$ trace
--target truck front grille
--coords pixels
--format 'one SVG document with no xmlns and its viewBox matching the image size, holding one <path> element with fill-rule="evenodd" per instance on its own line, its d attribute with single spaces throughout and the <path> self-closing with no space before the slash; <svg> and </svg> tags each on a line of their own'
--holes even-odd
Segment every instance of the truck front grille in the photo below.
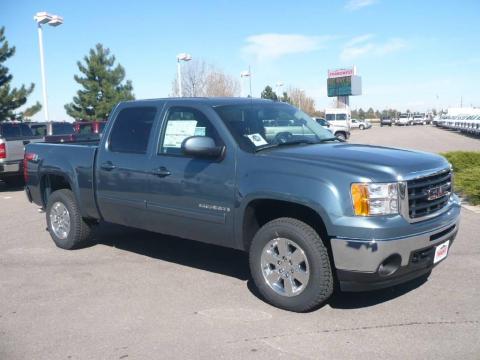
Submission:
<svg viewBox="0 0 480 360">
<path fill-rule="evenodd" d="M 451 183 L 452 179 L 452 175 L 451 170 L 446 170 L 436 174 L 412 180 L 407 181 L 408 196 L 409 204 L 409 216 L 413 219 L 419 219 L 439 211 L 448 204 L 449 198 L 452 191 L 452 187 Z"/>
</svg>

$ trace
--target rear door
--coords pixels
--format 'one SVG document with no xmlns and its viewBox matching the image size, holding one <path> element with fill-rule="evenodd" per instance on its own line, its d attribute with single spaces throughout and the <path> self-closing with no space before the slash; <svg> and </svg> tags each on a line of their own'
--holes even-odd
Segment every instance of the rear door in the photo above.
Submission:
<svg viewBox="0 0 480 360">
<path fill-rule="evenodd" d="M 112 222 L 140 228 L 146 228 L 146 201 L 148 194 L 148 173 L 150 169 L 148 154 L 153 142 L 153 133 L 152 129 L 159 112 L 158 104 L 139 103 L 134 105 L 121 105 L 116 109 L 113 119 L 113 123 L 106 133 L 106 141 L 102 141 L 98 151 L 96 166 L 97 195 L 100 212 L 105 220 Z"/>
</svg>

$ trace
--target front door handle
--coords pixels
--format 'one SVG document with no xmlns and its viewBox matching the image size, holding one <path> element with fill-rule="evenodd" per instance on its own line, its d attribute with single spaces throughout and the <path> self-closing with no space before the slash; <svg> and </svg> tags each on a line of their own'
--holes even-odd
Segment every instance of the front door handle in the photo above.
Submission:
<svg viewBox="0 0 480 360">
<path fill-rule="evenodd" d="M 152 170 L 151 173 L 152 174 L 159 177 L 165 177 L 171 175 L 171 172 L 166 168 L 162 166 L 162 167 L 157 168 Z"/>
<path fill-rule="evenodd" d="M 117 167 L 111 162 L 109 161 L 106 162 L 102 163 L 100 167 L 102 168 L 100 169 L 107 171 L 111 171 Z"/>
<path fill-rule="evenodd" d="M 24 140 L 23 143 L 23 145 L 27 145 L 31 142 L 28 140 Z"/>
</svg>

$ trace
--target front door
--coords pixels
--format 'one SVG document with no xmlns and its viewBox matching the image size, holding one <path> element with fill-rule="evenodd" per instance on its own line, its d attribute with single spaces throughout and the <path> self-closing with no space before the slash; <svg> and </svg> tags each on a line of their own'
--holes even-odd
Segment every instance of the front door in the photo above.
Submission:
<svg viewBox="0 0 480 360">
<path fill-rule="evenodd" d="M 182 155 L 181 144 L 184 139 L 190 136 L 207 136 L 213 138 L 217 145 L 226 145 L 221 136 L 218 127 L 211 119 L 214 115 L 211 109 L 199 107 L 171 106 L 166 110 L 163 124 L 158 129 L 161 135 L 157 150 L 152 157 L 150 164 L 151 170 L 149 177 L 149 195 L 147 199 L 147 207 L 152 217 L 152 230 L 160 232 L 216 244 L 233 246 L 234 190 L 235 169 L 233 147 L 228 146 L 222 159 L 201 158 Z M 210 112 L 210 119 L 206 114 Z"/>
</svg>

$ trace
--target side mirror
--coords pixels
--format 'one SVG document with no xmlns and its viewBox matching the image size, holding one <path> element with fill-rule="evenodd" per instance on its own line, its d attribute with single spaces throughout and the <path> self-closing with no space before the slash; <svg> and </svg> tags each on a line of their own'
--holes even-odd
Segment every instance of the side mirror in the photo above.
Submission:
<svg viewBox="0 0 480 360">
<path fill-rule="evenodd" d="M 220 157 L 224 151 L 224 146 L 216 146 L 215 142 L 212 138 L 204 136 L 194 136 L 186 138 L 181 145 L 182 152 L 186 155 L 197 157 L 216 158 Z"/>
</svg>

